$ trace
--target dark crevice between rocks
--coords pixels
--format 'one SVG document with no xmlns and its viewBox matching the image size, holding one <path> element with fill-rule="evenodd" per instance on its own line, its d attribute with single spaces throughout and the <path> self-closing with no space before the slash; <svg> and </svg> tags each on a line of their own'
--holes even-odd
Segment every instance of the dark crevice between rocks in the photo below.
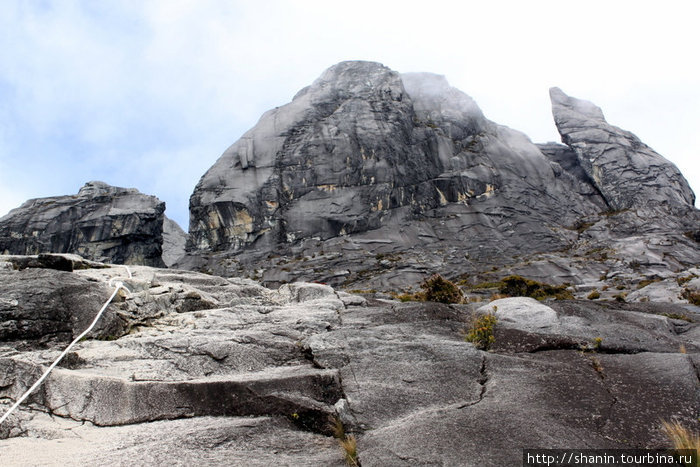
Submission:
<svg viewBox="0 0 700 467">
<path fill-rule="evenodd" d="M 478 400 L 468 402 L 457 407 L 457 409 L 462 409 L 473 406 L 481 402 L 485 396 L 487 389 L 487 385 L 489 380 L 489 376 L 487 364 L 487 355 L 484 353 L 482 356 L 481 364 L 479 372 L 479 376 L 477 380 L 480 386 Z"/>
<path fill-rule="evenodd" d="M 313 353 L 313 349 L 309 346 L 304 346 L 302 349 L 302 353 L 307 360 L 316 368 L 321 369 L 326 369 L 326 367 L 320 364 L 315 358 Z M 349 406 L 348 400 L 345 393 L 342 375 L 339 371 L 337 374 L 338 385 L 338 389 L 340 393 L 340 396 L 336 402 L 336 403 L 341 400 L 345 400 L 348 405 L 348 409 L 350 413 L 350 417 L 353 418 L 354 416 Z M 341 420 L 344 424 L 352 421 L 344 418 Z M 351 423 L 354 430 L 359 428 L 355 423 Z M 351 367 L 350 369 L 352 374 L 355 379 L 356 385 L 357 383 L 354 373 Z"/>
<path fill-rule="evenodd" d="M 599 360 L 595 355 L 590 355 L 590 361 L 591 365 L 597 376 L 603 389 L 607 392 L 611 400 L 609 405 L 601 415 L 601 418 L 598 424 L 598 431 L 602 437 L 624 444 L 626 444 L 624 440 L 614 439 L 603 433 L 605 427 L 611 420 L 614 407 L 618 402 L 618 398 L 613 393 L 611 389 L 605 380 L 606 376 L 604 370 L 604 368 Z"/>
<path fill-rule="evenodd" d="M 594 352 L 602 354 L 621 354 L 632 355 L 647 352 L 652 350 L 640 347 L 626 347 L 602 342 L 597 339 L 590 340 L 580 337 L 533 333 L 510 328 L 497 328 L 495 332 L 495 342 L 491 347 L 491 351 L 500 354 L 533 354 L 552 351 L 563 351 Z"/>
<path fill-rule="evenodd" d="M 52 269 L 61 271 L 72 272 L 79 269 L 104 268 L 109 268 L 112 266 L 92 261 L 67 257 L 60 254 L 48 254 L 44 253 L 36 256 L 26 256 L 20 255 L 8 257 L 5 261 L 10 262 L 15 270 L 21 270 L 31 268 Z"/>
<path fill-rule="evenodd" d="M 700 369 L 696 363 L 694 359 L 689 356 L 687 356 L 687 358 L 692 366 L 695 372 L 697 378 L 700 383 Z"/>
<path fill-rule="evenodd" d="M 585 349 L 585 344 L 578 343 L 572 342 L 567 342 L 558 341 L 554 342 L 547 342 L 543 344 L 527 350 L 523 352 L 516 352 L 519 353 L 535 353 L 551 351 L 572 350 L 581 351 Z"/>
<path fill-rule="evenodd" d="M 547 343 L 520 353 L 531 353 L 531 354 L 550 351 L 573 350 L 586 353 L 589 352 L 594 352 L 599 354 L 626 355 L 634 355 L 647 352 L 649 350 L 641 349 L 636 349 L 613 347 L 600 347 L 593 349 L 587 344 L 583 343 L 573 343 L 553 342 L 551 343 Z"/>
<path fill-rule="evenodd" d="M 338 439 L 342 449 L 346 449 L 346 443 L 350 441 L 346 435 L 343 427 L 343 438 L 338 437 L 334 422 L 338 423 L 349 428 L 354 432 L 360 433 L 364 431 L 361 425 L 357 424 L 344 389 L 344 385 L 341 372 L 339 370 L 337 374 L 338 389 L 340 393 L 338 398 L 335 402 L 335 404 L 344 399 L 348 414 L 344 414 L 345 410 L 339 410 L 337 405 L 335 405 L 335 413 L 331 416 L 327 416 L 325 428 L 320 430 L 317 424 L 310 423 L 306 416 L 296 413 L 289 417 L 294 424 L 307 431 L 313 431 L 328 436 L 328 430 L 330 430 L 330 434 Z M 302 349 L 302 354 L 315 368 L 322 369 L 326 369 L 326 367 L 320 364 L 315 358 L 312 346 L 306 345 Z M 360 457 L 356 455 L 350 465 L 361 467 Z M 348 363 L 348 365 L 357 385 L 357 380 L 351 367 Z"/>
</svg>

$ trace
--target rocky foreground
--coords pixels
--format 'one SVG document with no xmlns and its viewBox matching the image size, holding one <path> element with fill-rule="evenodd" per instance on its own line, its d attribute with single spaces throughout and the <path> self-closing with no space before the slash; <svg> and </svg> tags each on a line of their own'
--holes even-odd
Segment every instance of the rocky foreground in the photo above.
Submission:
<svg viewBox="0 0 700 467">
<path fill-rule="evenodd" d="M 318 283 L 295 283 L 271 291 L 250 280 L 141 266 L 126 267 L 89 262 L 75 256 L 0 257 L 0 393 L 4 411 L 87 325 L 112 290 L 109 280 L 122 280 L 131 293 L 120 293 L 88 340 L 81 341 L 30 400 L 0 428 L 2 465 L 345 465 L 343 449 L 333 436 L 332 421 L 337 419 L 357 440 L 358 461 L 364 466 L 411 465 L 497 466 L 521 464 L 523 448 L 656 448 L 670 445 L 660 429 L 661 420 L 677 420 L 691 429 L 698 429 L 699 390 L 700 308 L 691 305 L 580 300 L 539 301 L 521 296 L 461 305 L 399 301 L 373 296 L 351 295 Z M 495 341 L 487 352 L 463 339 L 474 316 L 489 312 L 496 316 Z"/>
</svg>

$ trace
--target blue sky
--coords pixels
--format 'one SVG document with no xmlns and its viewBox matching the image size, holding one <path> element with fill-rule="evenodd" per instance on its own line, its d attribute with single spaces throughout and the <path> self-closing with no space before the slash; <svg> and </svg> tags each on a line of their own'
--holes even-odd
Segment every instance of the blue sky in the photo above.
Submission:
<svg viewBox="0 0 700 467">
<path fill-rule="evenodd" d="M 700 194 L 700 69 L 696 56 L 700 37 L 694 1 L 602 1 L 572 2 L 554 1 L 428 2 L 361 0 L 351 2 L 313 1 L 59 1 L 3 0 L 0 16 L 0 216 L 29 198 L 76 193 L 85 182 L 96 179 L 155 195 L 167 202 L 167 214 L 187 229 L 189 197 L 199 178 L 223 151 L 255 123 L 264 111 L 288 102 L 299 89 L 311 83 L 325 68 L 345 59 L 377 60 L 398 71 L 428 71 L 446 75 L 451 84 L 474 97 L 488 118 L 526 133 L 536 142 L 559 141 L 550 113 L 548 87 L 557 85 L 570 95 L 591 100 L 602 108 L 609 122 L 631 131 L 681 169 L 696 193 Z"/>
</svg>

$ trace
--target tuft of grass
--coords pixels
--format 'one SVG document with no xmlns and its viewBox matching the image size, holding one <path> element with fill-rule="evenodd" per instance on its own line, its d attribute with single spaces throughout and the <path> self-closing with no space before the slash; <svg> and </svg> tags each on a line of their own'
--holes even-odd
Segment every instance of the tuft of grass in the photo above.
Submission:
<svg viewBox="0 0 700 467">
<path fill-rule="evenodd" d="M 333 435 L 338 441 L 340 446 L 343 451 L 346 463 L 350 466 L 359 467 L 360 465 L 357 450 L 357 441 L 353 434 L 348 435 L 346 432 L 343 424 L 339 417 L 335 416 L 330 418 L 331 424 L 331 428 Z"/>
<path fill-rule="evenodd" d="M 600 350 L 602 343 L 603 340 L 602 337 L 597 337 L 593 339 L 592 348 L 596 351 Z"/>
<path fill-rule="evenodd" d="M 465 340 L 474 344 L 476 348 L 483 350 L 488 350 L 491 345 L 495 342 L 494 329 L 498 319 L 491 313 L 482 315 L 473 319 L 471 326 L 465 337 Z"/>
<path fill-rule="evenodd" d="M 351 289 L 347 291 L 349 292 L 347 293 L 356 294 L 373 294 L 377 293 L 377 289 Z"/>
<path fill-rule="evenodd" d="M 330 417 L 331 430 L 335 438 L 340 439 L 345 439 L 346 435 L 345 429 L 343 424 L 339 417 L 335 416 Z"/>
<path fill-rule="evenodd" d="M 400 294 L 395 296 L 399 301 L 404 302 L 412 301 L 416 301 L 416 294 L 403 293 L 405 294 Z"/>
<path fill-rule="evenodd" d="M 343 439 L 339 440 L 340 445 L 344 452 L 345 459 L 346 463 L 350 466 L 356 467 L 360 465 L 358 459 L 357 447 L 357 443 L 356 438 L 352 435 L 348 435 Z"/>
<path fill-rule="evenodd" d="M 686 321 L 690 323 L 694 322 L 692 318 L 685 314 L 677 313 L 662 313 L 662 315 L 672 319 L 681 320 L 682 320 Z"/>
<path fill-rule="evenodd" d="M 676 280 L 679 286 L 683 286 L 683 285 L 691 280 L 696 277 L 695 275 L 691 274 L 692 275 L 677 278 Z"/>
<path fill-rule="evenodd" d="M 662 430 L 669 439 L 673 445 L 674 449 L 681 450 L 696 450 L 696 456 L 700 449 L 700 436 L 697 432 L 693 432 L 683 426 L 677 421 L 670 422 L 666 421 L 662 421 Z"/>
<path fill-rule="evenodd" d="M 687 350 L 684 344 L 681 343 L 679 347 L 679 353 L 683 354 L 687 354 Z"/>
<path fill-rule="evenodd" d="M 690 288 L 685 288 L 682 293 L 682 298 L 686 299 L 691 304 L 696 306 L 700 306 L 700 292 L 694 292 L 689 289 Z"/>
<path fill-rule="evenodd" d="M 638 290 L 643 288 L 651 284 L 657 282 L 659 282 L 663 279 L 656 277 L 658 278 L 649 279 L 645 279 L 639 282 L 637 286 Z"/>
<path fill-rule="evenodd" d="M 576 222 L 576 223 L 569 227 L 566 227 L 570 230 L 574 230 L 578 232 L 578 233 L 582 233 L 583 232 L 595 224 L 594 222 L 585 222 L 580 220 Z"/>
<path fill-rule="evenodd" d="M 626 302 L 626 298 L 627 294 L 623 292 L 615 295 L 613 295 L 613 297 L 614 299 L 619 302 Z"/>
<path fill-rule="evenodd" d="M 599 291 L 597 290 L 598 289 L 594 290 L 586 297 L 590 300 L 594 300 L 599 299 L 601 295 Z"/>
<path fill-rule="evenodd" d="M 502 294 L 498 293 L 493 293 L 489 298 L 489 302 L 505 298 L 509 298 L 509 296 L 507 295 Z"/>
<path fill-rule="evenodd" d="M 476 284 L 470 287 L 471 290 L 487 289 L 494 288 L 499 288 L 503 285 L 501 281 L 496 281 L 498 282 L 484 282 Z M 463 284 L 466 285 L 468 284 Z"/>
</svg>

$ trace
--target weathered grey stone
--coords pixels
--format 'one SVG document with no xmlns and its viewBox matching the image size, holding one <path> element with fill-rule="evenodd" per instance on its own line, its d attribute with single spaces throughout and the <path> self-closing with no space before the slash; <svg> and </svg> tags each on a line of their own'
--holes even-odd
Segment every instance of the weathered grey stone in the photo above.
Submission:
<svg viewBox="0 0 700 467">
<path fill-rule="evenodd" d="M 177 262 L 185 253 L 185 247 L 187 239 L 187 235 L 177 223 L 166 216 L 164 216 L 163 225 L 163 234 L 162 259 L 166 266 L 171 266 Z"/>
<path fill-rule="evenodd" d="M 340 368 L 344 389 L 355 425 L 361 429 L 358 442 L 361 465 L 519 465 L 523 448 L 534 446 L 565 449 L 574 445 L 595 448 L 661 447 L 668 444 L 659 430 L 659 420 L 676 417 L 688 426 L 698 426 L 694 415 L 700 403 L 696 371 L 689 356 L 679 353 L 684 339 L 667 326 L 667 317 L 624 311 L 614 312 L 586 302 L 554 302 L 556 309 L 525 298 L 493 301 L 504 318 L 496 326 L 496 344 L 490 352 L 477 351 L 462 339 L 459 330 L 467 326 L 466 309 L 433 304 L 396 304 L 349 308 L 343 315 L 343 327 L 305 340 L 319 366 Z M 604 340 L 596 352 L 587 342 L 602 334 Z M 533 319 L 544 312 L 544 326 L 533 326 Z M 634 347 L 621 345 L 628 339 L 634 340 Z M 697 339 L 689 352 L 697 352 Z M 515 317 L 511 305 L 520 310 Z"/>
<path fill-rule="evenodd" d="M 106 284 L 93 282 L 69 272 L 46 269 L 28 268 L 20 271 L 8 270 L 0 270 L 0 341 L 19 341 L 19 345 L 24 346 L 31 340 L 59 339 L 64 341 L 74 338 L 87 328 L 103 304 L 114 290 Z M 126 326 L 124 320 L 119 317 L 115 306 L 111 306 L 105 313 L 99 325 L 93 332 L 94 337 L 120 336 L 125 332 Z"/>
<path fill-rule="evenodd" d="M 101 182 L 88 182 L 77 195 L 53 197 L 29 200 L 0 219 L 0 253 L 8 254 L 29 255 L 43 253 L 76 253 L 87 259 L 105 262 L 162 266 L 162 238 L 165 204 L 155 197 L 141 194 L 138 190 L 114 187 Z"/>
<path fill-rule="evenodd" d="M 524 331 L 531 332 L 540 332 L 545 331 L 560 330 L 560 323 L 556 312 L 551 308 L 532 298 L 524 297 L 515 297 L 496 300 L 479 308 L 477 311 L 483 314 L 493 314 L 498 320 L 501 325 L 511 326 Z"/>
<path fill-rule="evenodd" d="M 631 302 L 654 302 L 683 303 L 687 301 L 682 298 L 682 289 L 678 284 L 676 279 L 672 278 L 657 282 L 652 283 L 638 290 L 632 292 L 626 296 L 626 301 Z"/>
<path fill-rule="evenodd" d="M 265 467 L 272 465 L 341 467 L 346 465 L 335 439 L 315 433 L 299 430 L 284 417 L 199 417 L 192 419 L 160 421 L 144 424 L 109 427 L 95 427 L 88 423 L 67 421 L 61 418 L 37 415 L 26 426 L 28 436 L 0 441 L 3 445 L 3 464 L 15 467 L 33 467 L 37 466 L 58 467 L 75 464 L 77 458 L 81 465 L 90 466 L 168 465 L 179 466 L 238 465 Z M 43 438 L 38 444 L 35 435 L 39 435 Z"/>
<path fill-rule="evenodd" d="M 675 166 L 643 143 L 632 133 L 613 126 L 607 123 L 600 108 L 589 102 L 568 96 L 558 88 L 551 88 L 552 109 L 555 122 L 564 142 L 574 151 L 581 166 L 604 197 L 611 210 L 616 210 L 664 206 L 668 208 L 677 207 L 689 208 L 694 205 L 695 197 L 687 182 Z"/>
</svg>

